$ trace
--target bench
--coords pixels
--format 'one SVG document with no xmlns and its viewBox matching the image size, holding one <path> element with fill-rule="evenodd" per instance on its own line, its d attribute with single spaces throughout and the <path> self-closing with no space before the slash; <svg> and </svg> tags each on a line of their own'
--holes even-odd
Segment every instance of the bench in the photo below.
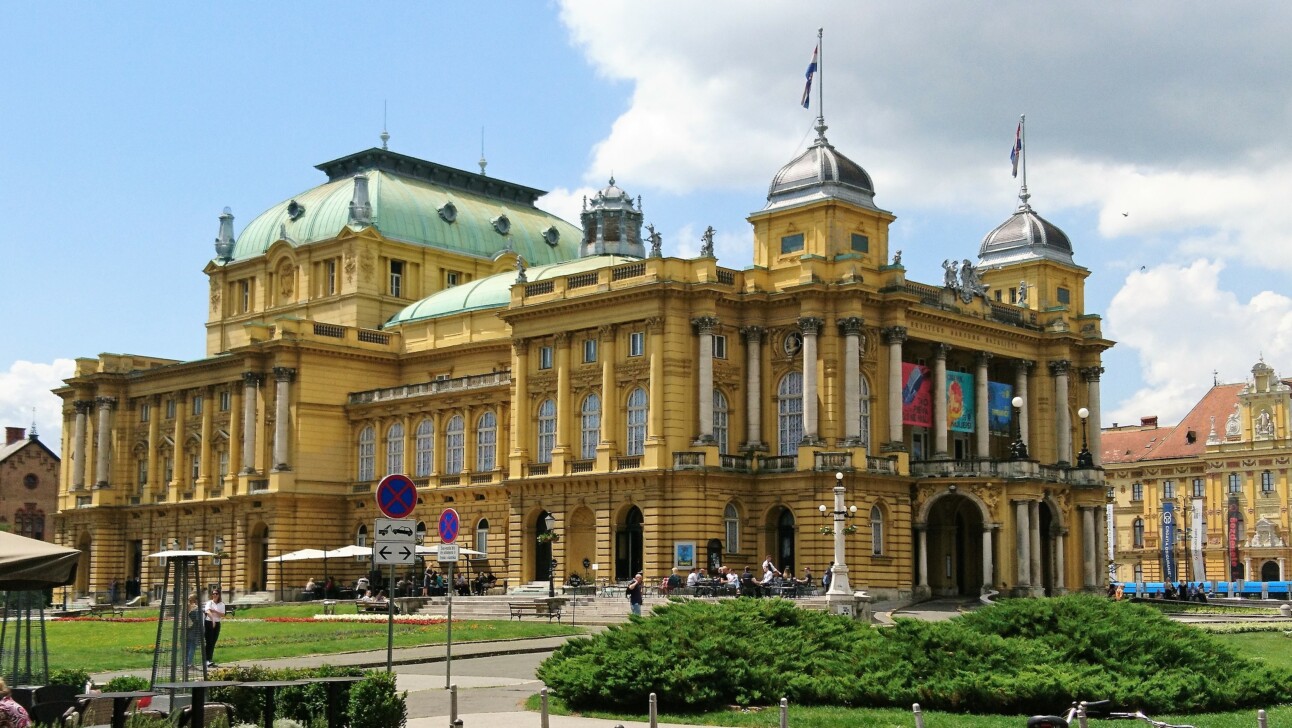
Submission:
<svg viewBox="0 0 1292 728">
<path fill-rule="evenodd" d="M 531 614 L 535 616 L 546 616 L 550 622 L 555 618 L 559 623 L 562 609 L 561 602 L 545 601 L 517 602 L 508 602 L 508 606 L 510 617 L 519 620 L 526 614 Z"/>
<path fill-rule="evenodd" d="M 398 605 L 388 601 L 374 601 L 356 600 L 356 613 L 386 613 L 392 609 L 396 615 L 400 613 Z"/>
<path fill-rule="evenodd" d="M 89 610 L 90 616 L 99 616 L 112 615 L 124 617 L 124 608 L 120 606 L 111 604 L 94 604 L 89 606 Z"/>
</svg>

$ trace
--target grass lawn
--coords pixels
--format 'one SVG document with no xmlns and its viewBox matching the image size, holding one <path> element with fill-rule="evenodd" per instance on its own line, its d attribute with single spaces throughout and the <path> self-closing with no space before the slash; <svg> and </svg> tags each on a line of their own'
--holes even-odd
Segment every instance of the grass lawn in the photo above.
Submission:
<svg viewBox="0 0 1292 728">
<path fill-rule="evenodd" d="M 1292 639 L 1281 631 L 1254 632 L 1212 635 L 1218 640 L 1244 655 L 1266 663 L 1273 667 L 1292 668 Z"/>
<path fill-rule="evenodd" d="M 305 606 L 245 608 L 225 621 L 216 650 L 217 663 L 367 650 L 384 650 L 387 643 L 387 625 L 384 620 L 368 622 L 279 622 L 261 621 L 267 618 L 307 618 L 321 612 L 321 607 Z M 157 637 L 157 610 L 128 611 L 130 618 L 145 618 L 149 621 L 129 621 L 110 619 L 78 621 L 49 621 L 46 626 L 50 669 L 79 668 L 94 672 L 146 668 L 152 666 L 152 649 Z M 585 633 L 582 628 L 544 622 L 454 621 L 453 642 L 499 640 Z M 446 640 L 446 625 L 416 625 L 395 623 L 394 646 L 405 647 L 442 643 Z"/>
</svg>

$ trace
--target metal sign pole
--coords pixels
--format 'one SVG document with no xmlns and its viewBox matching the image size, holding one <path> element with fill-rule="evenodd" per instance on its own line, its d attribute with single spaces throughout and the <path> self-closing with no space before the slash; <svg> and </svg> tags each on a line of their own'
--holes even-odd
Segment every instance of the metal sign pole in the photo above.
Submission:
<svg viewBox="0 0 1292 728">
<path fill-rule="evenodd" d="M 446 582 L 447 608 L 446 627 L 447 627 L 446 648 L 446 688 L 450 688 L 451 680 L 452 640 L 452 608 L 453 586 L 453 563 L 449 562 L 446 571 L 447 575 Z"/>
<path fill-rule="evenodd" d="M 390 564 L 389 588 L 387 595 L 388 631 L 387 662 L 387 673 L 392 672 L 393 660 L 393 644 L 394 620 L 393 620 L 395 605 L 394 597 L 395 573 L 395 564 Z"/>
</svg>

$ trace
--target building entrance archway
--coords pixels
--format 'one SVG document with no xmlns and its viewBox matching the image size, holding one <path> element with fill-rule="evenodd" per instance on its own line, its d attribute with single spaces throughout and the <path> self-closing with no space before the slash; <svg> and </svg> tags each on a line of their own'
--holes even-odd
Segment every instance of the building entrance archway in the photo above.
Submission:
<svg viewBox="0 0 1292 728">
<path fill-rule="evenodd" d="M 1281 576 L 1279 566 L 1275 560 L 1266 561 L 1262 564 L 1260 574 L 1262 582 L 1279 581 Z"/>
<path fill-rule="evenodd" d="M 552 576 L 552 557 L 553 553 L 552 542 L 549 537 L 544 537 L 548 532 L 546 523 L 550 513 L 546 511 L 542 511 L 535 517 L 534 526 L 536 537 L 534 568 L 534 581 L 548 581 Z"/>
<path fill-rule="evenodd" d="M 982 571 L 982 536 L 984 524 L 981 510 L 977 504 L 964 496 L 949 494 L 937 499 L 930 507 L 927 520 L 928 580 L 931 593 L 936 596 L 978 596 L 985 581 Z"/>
<path fill-rule="evenodd" d="M 771 542 L 766 550 L 773 558 L 775 566 L 791 576 L 796 571 L 796 522 L 793 512 L 787 508 L 782 506 L 772 510 L 769 514 L 769 529 L 771 536 Z"/>
<path fill-rule="evenodd" d="M 623 520 L 616 529 L 615 550 L 615 577 L 617 581 L 626 581 L 643 569 L 643 529 L 644 519 L 641 510 L 634 504 L 624 515 Z"/>
</svg>

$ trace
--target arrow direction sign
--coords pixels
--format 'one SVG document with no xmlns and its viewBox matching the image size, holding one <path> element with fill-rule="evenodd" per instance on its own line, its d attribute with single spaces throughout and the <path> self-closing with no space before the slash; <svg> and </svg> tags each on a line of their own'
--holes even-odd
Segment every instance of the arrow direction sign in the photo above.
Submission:
<svg viewBox="0 0 1292 728">
<path fill-rule="evenodd" d="M 411 544 L 398 541 L 378 540 L 374 542 L 374 563 L 378 565 L 409 565 L 414 563 L 415 550 Z"/>
</svg>

